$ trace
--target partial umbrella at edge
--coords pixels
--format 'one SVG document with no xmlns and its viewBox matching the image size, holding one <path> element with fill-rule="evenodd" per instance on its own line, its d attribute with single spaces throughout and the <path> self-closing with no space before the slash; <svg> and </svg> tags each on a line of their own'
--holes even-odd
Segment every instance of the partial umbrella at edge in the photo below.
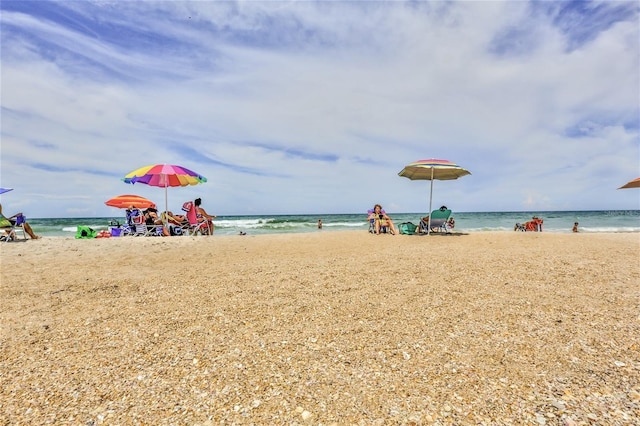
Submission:
<svg viewBox="0 0 640 426">
<path fill-rule="evenodd" d="M 150 207 L 156 208 L 155 203 L 148 199 L 144 197 L 136 195 L 127 194 L 114 197 L 106 201 L 105 204 L 109 206 L 122 209 L 123 208 L 128 208 L 132 206 L 136 208 L 146 209 Z"/>
<path fill-rule="evenodd" d="M 129 184 L 142 183 L 150 186 L 161 187 L 165 188 L 165 211 L 168 211 L 168 193 L 167 188 L 171 187 L 195 185 L 206 182 L 208 180 L 203 176 L 182 166 L 163 164 L 155 164 L 142 167 L 131 172 L 122 179 L 124 182 Z"/>
<path fill-rule="evenodd" d="M 429 215 L 429 221 L 426 234 L 430 234 L 430 227 L 432 206 L 433 180 L 454 180 L 466 175 L 471 175 L 469 171 L 448 160 L 436 159 L 420 160 L 409 164 L 397 175 L 413 180 L 431 180 L 430 188 L 429 207 L 428 213 Z"/>
<path fill-rule="evenodd" d="M 640 188 L 640 177 L 630 181 L 624 185 L 617 189 L 637 188 Z"/>
<path fill-rule="evenodd" d="M 13 188 L 0 188 L 0 194 L 2 194 L 13 190 Z"/>
</svg>

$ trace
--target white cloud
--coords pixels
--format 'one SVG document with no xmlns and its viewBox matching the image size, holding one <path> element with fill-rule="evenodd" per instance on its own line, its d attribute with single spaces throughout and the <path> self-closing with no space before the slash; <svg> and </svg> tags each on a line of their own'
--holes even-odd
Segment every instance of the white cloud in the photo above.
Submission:
<svg viewBox="0 0 640 426">
<path fill-rule="evenodd" d="M 201 195 L 216 214 L 322 213 L 359 212 L 378 200 L 390 211 L 425 211 L 429 182 L 412 182 L 396 175 L 407 162 L 430 157 L 451 159 L 474 173 L 456 182 L 434 182 L 435 203 L 444 203 L 460 211 L 640 208 L 638 195 L 614 189 L 640 174 L 639 129 L 640 94 L 638 9 L 633 3 L 595 4 L 592 10 L 545 10 L 546 5 L 517 2 L 347 3 L 337 2 L 50 2 L 38 9 L 33 2 L 6 2 L 2 4 L 2 185 L 16 188 L 4 204 L 21 204 L 31 217 L 113 215 L 103 202 L 114 195 L 133 192 L 162 201 L 162 189 L 126 185 L 119 180 L 126 173 L 148 163 L 181 163 L 210 179 L 199 187 L 170 189 L 171 209 L 178 209 L 183 200 Z M 573 20 L 591 25 L 562 25 L 562 12 Z"/>
</svg>

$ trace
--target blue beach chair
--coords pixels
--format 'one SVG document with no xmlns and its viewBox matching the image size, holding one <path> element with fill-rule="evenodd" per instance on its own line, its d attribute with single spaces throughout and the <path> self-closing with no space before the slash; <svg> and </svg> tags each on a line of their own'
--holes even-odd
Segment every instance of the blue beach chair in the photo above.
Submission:
<svg viewBox="0 0 640 426">
<path fill-rule="evenodd" d="M 371 214 L 373 213 L 373 209 L 368 209 L 367 214 L 369 222 L 369 230 L 368 228 L 369 233 L 375 234 L 375 218 L 370 218 Z M 381 226 L 380 229 L 380 233 L 388 233 L 389 231 L 388 227 L 386 226 Z M 382 214 L 386 214 L 384 210 L 380 210 Z"/>
</svg>

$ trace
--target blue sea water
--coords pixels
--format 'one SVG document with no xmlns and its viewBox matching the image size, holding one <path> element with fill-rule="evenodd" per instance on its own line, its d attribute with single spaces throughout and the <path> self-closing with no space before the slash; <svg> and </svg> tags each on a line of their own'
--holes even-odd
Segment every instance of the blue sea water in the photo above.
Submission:
<svg viewBox="0 0 640 426">
<path fill-rule="evenodd" d="M 544 219 L 543 232 L 570 233 L 574 222 L 579 222 L 579 231 L 587 233 L 624 232 L 640 232 L 640 210 L 609 210 L 607 211 L 555 211 L 507 212 L 467 212 L 453 213 L 456 223 L 454 231 L 467 233 L 493 231 L 513 231 L 515 223 L 523 223 L 530 220 L 534 215 Z M 348 230 L 368 230 L 367 214 L 320 214 L 318 215 L 267 215 L 245 216 L 220 216 L 214 221 L 216 228 L 215 235 L 233 235 L 243 231 L 249 235 L 287 233 L 324 232 Z M 100 218 L 28 218 L 29 222 L 37 234 L 44 236 L 75 237 L 76 227 L 80 225 L 89 226 L 97 231 L 109 229 L 109 223 L 113 220 L 123 221 L 123 217 L 104 217 Z M 405 222 L 419 223 L 421 213 L 396 213 L 388 212 L 396 225 Z M 323 228 L 320 232 L 317 227 L 318 219 L 322 219 Z"/>
</svg>

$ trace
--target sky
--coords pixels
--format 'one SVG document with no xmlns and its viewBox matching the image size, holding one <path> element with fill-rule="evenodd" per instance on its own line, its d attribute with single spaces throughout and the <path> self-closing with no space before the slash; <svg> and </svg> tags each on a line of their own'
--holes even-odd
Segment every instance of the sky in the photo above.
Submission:
<svg viewBox="0 0 640 426">
<path fill-rule="evenodd" d="M 15 189 L 0 196 L 6 214 L 20 211 L 33 218 L 118 216 L 121 212 L 103 203 L 119 194 L 139 194 L 164 207 L 164 189 L 121 181 L 126 174 L 147 164 L 179 164 L 208 178 L 206 184 L 168 189 L 169 210 L 179 210 L 183 202 L 200 196 L 207 212 L 219 215 L 250 215 L 364 213 L 378 202 L 389 212 L 425 212 L 429 205 L 430 181 L 413 181 L 397 175 L 407 163 L 430 158 L 451 160 L 472 173 L 457 180 L 433 182 L 433 206 L 446 205 L 455 212 L 640 209 L 640 190 L 616 190 L 640 173 L 640 3 L 617 1 L 404 1 L 4 1 L 0 2 L 1 61 L 0 186 Z"/>
</svg>

